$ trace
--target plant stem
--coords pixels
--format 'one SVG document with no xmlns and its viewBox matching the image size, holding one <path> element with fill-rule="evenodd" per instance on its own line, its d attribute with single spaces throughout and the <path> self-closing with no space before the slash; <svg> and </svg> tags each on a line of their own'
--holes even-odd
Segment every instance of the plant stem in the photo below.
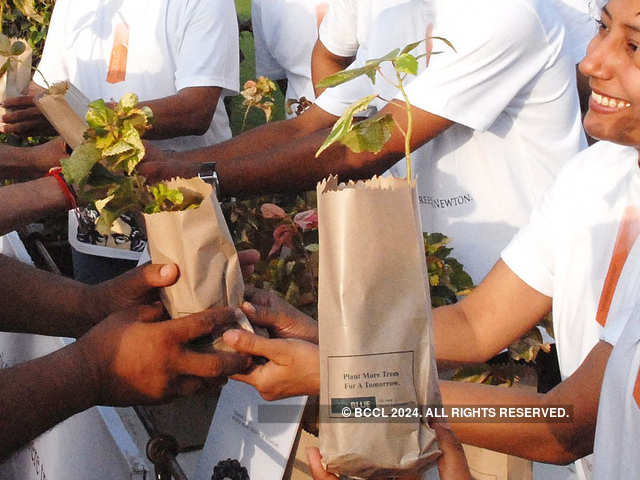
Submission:
<svg viewBox="0 0 640 480">
<path fill-rule="evenodd" d="M 404 88 L 403 80 L 399 72 L 396 71 L 396 76 L 399 82 L 398 87 L 405 101 L 405 107 L 407 114 L 407 127 L 406 134 L 404 134 L 405 144 L 405 156 L 407 164 L 407 181 L 411 180 L 412 176 L 411 159 L 411 144 L 410 144 L 412 132 L 413 122 L 411 107 L 408 96 Z"/>
</svg>

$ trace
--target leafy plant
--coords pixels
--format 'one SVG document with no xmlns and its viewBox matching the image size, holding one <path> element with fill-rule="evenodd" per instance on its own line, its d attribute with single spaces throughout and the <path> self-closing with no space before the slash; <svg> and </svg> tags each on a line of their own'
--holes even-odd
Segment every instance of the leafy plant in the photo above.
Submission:
<svg viewBox="0 0 640 480">
<path fill-rule="evenodd" d="M 317 312 L 317 295 L 318 247 L 317 214 L 314 204 L 307 202 L 303 196 L 284 197 L 278 194 L 233 201 L 222 205 L 235 244 L 238 249 L 254 248 L 261 252 L 261 258 L 248 282 L 258 287 L 272 289 L 280 293 L 288 302 L 315 317 Z"/>
<path fill-rule="evenodd" d="M 473 282 L 469 274 L 465 272 L 462 264 L 450 255 L 453 249 L 447 246 L 450 239 L 441 233 L 424 233 L 424 246 L 430 286 L 432 307 L 437 307 L 456 303 L 459 297 L 468 294 L 473 287 Z"/>
<path fill-rule="evenodd" d="M 244 99 L 242 104 L 246 109 L 243 117 L 242 130 L 246 129 L 247 120 L 249 112 L 253 107 L 261 110 L 265 113 L 266 122 L 269 122 L 272 116 L 274 105 L 274 100 L 273 96 L 277 90 L 276 84 L 267 77 L 261 76 L 256 80 L 248 80 L 244 85 L 241 94 Z"/>
<path fill-rule="evenodd" d="M 381 57 L 367 61 L 363 67 L 343 70 L 321 80 L 316 86 L 320 88 L 329 88 L 345 83 L 361 76 L 366 75 L 374 85 L 378 74 L 386 81 L 392 84 L 400 92 L 404 99 L 404 106 L 407 117 L 407 127 L 405 131 L 395 119 L 389 114 L 382 116 L 374 116 L 358 122 L 354 122 L 354 116 L 358 113 L 364 111 L 374 99 L 379 98 L 388 101 L 376 94 L 367 96 L 353 103 L 335 123 L 328 137 L 316 153 L 316 157 L 333 144 L 339 142 L 357 153 L 366 152 L 379 153 L 391 136 L 395 124 L 405 139 L 405 156 L 407 164 L 407 180 L 412 178 L 410 142 L 413 128 L 413 119 L 409 99 L 405 90 L 405 81 L 408 75 L 418 75 L 418 61 L 426 56 L 442 53 L 441 51 L 429 52 L 416 56 L 410 53 L 425 41 L 420 41 L 408 45 L 401 49 L 397 48 Z M 389 62 L 394 66 L 395 81 L 385 77 L 380 65 L 385 62 Z M 455 51 L 453 45 L 443 37 L 430 37 L 441 41 Z"/>
<path fill-rule="evenodd" d="M 7 58 L 0 67 L 0 77 L 6 74 L 8 71 L 16 68 L 16 63 L 20 61 L 19 58 L 26 50 L 26 44 L 19 40 L 12 40 L 4 34 L 0 33 L 0 56 Z"/>
<path fill-rule="evenodd" d="M 134 94 L 125 94 L 117 104 L 110 106 L 101 99 L 91 103 L 86 118 L 89 127 L 85 133 L 85 141 L 75 149 L 70 157 L 61 161 L 64 176 L 67 181 L 75 186 L 79 199 L 87 203 L 93 202 L 100 215 L 96 224 L 96 230 L 103 235 L 108 234 L 114 221 L 123 214 L 136 212 L 155 213 L 163 211 L 177 211 L 197 207 L 202 199 L 196 198 L 186 199 L 182 192 L 168 188 L 166 184 L 147 185 L 145 178 L 134 171 L 145 155 L 145 148 L 140 137 L 150 128 L 153 121 L 153 113 L 149 107 L 138 107 L 138 97 Z M 50 88 L 50 93 L 60 93 L 61 84 L 57 84 Z"/>
</svg>

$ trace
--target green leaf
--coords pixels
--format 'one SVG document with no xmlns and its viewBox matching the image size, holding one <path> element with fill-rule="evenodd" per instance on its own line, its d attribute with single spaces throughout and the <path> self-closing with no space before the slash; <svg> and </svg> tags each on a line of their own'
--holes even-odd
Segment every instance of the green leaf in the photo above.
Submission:
<svg viewBox="0 0 640 480">
<path fill-rule="evenodd" d="M 88 179 L 87 183 L 95 187 L 105 187 L 114 185 L 122 183 L 123 177 L 114 174 L 105 167 L 100 163 L 96 163 L 92 169 Z"/>
<path fill-rule="evenodd" d="M 125 141 L 121 140 L 109 147 L 103 150 L 102 155 L 106 158 L 110 159 L 112 157 L 120 157 L 124 158 L 124 154 L 130 155 L 131 153 L 135 151 L 134 147 Z"/>
<path fill-rule="evenodd" d="M 139 103 L 139 99 L 137 95 L 133 93 L 126 93 L 120 100 L 118 104 L 119 108 L 126 114 L 128 114 L 130 110 L 134 109 L 137 105 Z"/>
<path fill-rule="evenodd" d="M 61 160 L 63 174 L 67 182 L 76 185 L 82 185 L 88 177 L 94 165 L 100 161 L 101 157 L 100 152 L 93 143 L 88 142 L 78 145 L 69 158 Z"/>
<path fill-rule="evenodd" d="M 21 41 L 17 41 L 12 44 L 11 49 L 11 55 L 15 56 L 19 56 L 26 51 L 26 46 L 24 42 Z"/>
<path fill-rule="evenodd" d="M 143 106 L 140 110 L 143 112 L 146 117 L 148 125 L 149 124 L 153 124 L 153 123 L 155 119 L 154 115 L 150 107 L 146 106 Z"/>
<path fill-rule="evenodd" d="M 450 41 L 443 37 L 437 36 L 432 36 L 431 39 L 435 40 L 439 40 L 443 42 L 444 43 L 455 52 L 457 52 L 457 51 L 454 46 Z"/>
<path fill-rule="evenodd" d="M 369 75 L 372 70 L 375 77 L 375 68 L 365 66 L 360 68 L 343 70 L 326 77 L 318 82 L 316 85 L 317 88 L 330 88 L 352 80 L 365 74 Z"/>
<path fill-rule="evenodd" d="M 10 66 L 10 58 L 6 58 L 8 59 L 0 66 L 0 77 L 2 77 L 8 70 Z"/>
<path fill-rule="evenodd" d="M 316 159 L 325 150 L 330 146 L 337 141 L 339 141 L 347 135 L 352 128 L 353 118 L 355 114 L 366 109 L 371 102 L 378 96 L 376 95 L 370 95 L 353 103 L 336 122 L 327 138 L 316 153 Z"/>
<path fill-rule="evenodd" d="M 305 250 L 309 252 L 314 253 L 319 252 L 319 246 L 317 243 L 313 243 L 305 246 Z"/>
<path fill-rule="evenodd" d="M 108 149 L 115 141 L 115 137 L 112 132 L 100 129 L 96 131 L 96 137 L 95 139 L 97 149 L 103 150 Z"/>
<path fill-rule="evenodd" d="M 39 23 L 44 23 L 44 18 L 37 12 L 35 4 L 35 0 L 13 0 L 15 7 L 25 16 Z"/>
<path fill-rule="evenodd" d="M 88 111 L 85 118 L 90 128 L 99 129 L 103 129 L 110 124 L 113 117 L 113 113 L 106 104 L 103 99 L 99 99 L 90 103 Z"/>
<path fill-rule="evenodd" d="M 413 50 L 422 43 L 425 41 L 423 40 L 422 40 L 409 44 L 403 48 L 399 55 L 402 55 L 410 52 Z"/>
<path fill-rule="evenodd" d="M 139 132 L 131 122 L 125 121 L 123 126 L 122 133 L 122 139 L 132 146 L 133 146 L 136 151 L 137 161 L 133 164 L 129 165 L 128 173 L 131 174 L 133 170 L 137 165 L 143 158 L 146 152 L 144 145 L 141 140 Z"/>
<path fill-rule="evenodd" d="M 339 141 L 355 153 L 366 152 L 379 153 L 392 135 L 394 124 L 392 116 L 388 115 L 372 117 L 355 124 L 349 132 Z"/>
<path fill-rule="evenodd" d="M 11 51 L 11 40 L 5 35 L 1 33 L 0 34 L 0 53 L 5 56 L 9 56 Z"/>
<path fill-rule="evenodd" d="M 410 74 L 417 75 L 418 69 L 418 62 L 416 58 L 412 55 L 408 53 L 404 53 L 397 58 L 394 62 L 395 67 L 398 72 Z"/>
<path fill-rule="evenodd" d="M 343 70 L 327 77 L 321 80 L 315 87 L 322 88 L 333 87 L 349 81 L 362 75 L 367 75 L 375 85 L 376 72 L 382 62 L 395 60 L 401 50 L 396 48 L 385 55 L 384 56 L 366 61 L 365 66 L 354 69 Z"/>
</svg>

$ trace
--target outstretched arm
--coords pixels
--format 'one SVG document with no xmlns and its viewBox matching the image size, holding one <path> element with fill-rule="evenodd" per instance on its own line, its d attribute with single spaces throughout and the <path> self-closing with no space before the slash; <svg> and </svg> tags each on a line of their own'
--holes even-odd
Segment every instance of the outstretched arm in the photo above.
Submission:
<svg viewBox="0 0 640 480">
<path fill-rule="evenodd" d="M 552 299 L 533 289 L 518 277 L 503 261 L 499 260 L 482 282 L 471 293 L 456 304 L 435 308 L 433 322 L 436 359 L 441 360 L 459 362 L 481 362 L 486 361 L 523 335 L 538 323 L 551 309 Z"/>
<path fill-rule="evenodd" d="M 47 356 L 13 367 L 0 370 L 0 384 L 3 390 L 0 399 L 0 459 L 64 419 L 94 405 L 112 405 L 121 406 L 166 401 L 181 395 L 189 395 L 204 387 L 207 380 L 241 371 L 251 363 L 248 357 L 227 353 L 194 353 L 184 346 L 186 342 L 201 335 L 209 333 L 219 324 L 232 322 L 235 317 L 232 309 L 216 309 L 173 320 L 162 321 L 162 306 L 157 305 L 136 307 L 114 314 L 99 324 L 78 341 Z"/>
<path fill-rule="evenodd" d="M 328 135 L 335 118 L 315 105 L 298 118 L 266 125 L 218 145 L 189 152 L 167 152 L 151 151 L 150 160 L 143 166 L 143 173 L 153 178 L 165 178 L 177 175 L 195 175 L 201 162 L 216 161 L 221 190 L 228 195 L 307 190 L 315 188 L 316 183 L 330 174 L 337 174 L 342 179 L 359 179 L 382 173 L 404 156 L 404 136 L 395 128 L 391 138 L 378 154 L 352 152 L 342 145 L 336 145 L 324 151 L 317 159 L 314 155 Z M 416 108 L 412 108 L 414 119 L 414 132 L 410 149 L 414 150 L 438 135 L 452 125 L 451 121 Z M 378 115 L 390 114 L 406 130 L 406 112 L 402 103 L 389 103 Z M 311 119 L 311 123 L 306 123 L 306 119 Z"/>
<path fill-rule="evenodd" d="M 56 336 L 75 337 L 81 336 L 99 321 L 114 312 L 157 300 L 156 288 L 173 284 L 179 275 L 176 265 L 155 265 L 149 264 L 130 271 L 112 280 L 91 286 L 40 270 L 7 257 L 0 255 L 0 290 L 4 293 L 0 299 L 0 331 L 31 333 Z"/>
<path fill-rule="evenodd" d="M 459 439 L 463 442 L 546 463 L 567 464 L 592 452 L 601 385 L 607 361 L 612 349 L 611 345 L 601 341 L 595 346 L 576 372 L 545 395 L 519 388 L 503 388 L 491 386 L 458 382 L 440 382 L 444 405 L 484 406 L 563 407 L 572 412 L 571 421 L 563 422 L 550 418 L 545 421 L 536 423 L 488 422 L 480 423 L 452 422 L 453 428 Z"/>
<path fill-rule="evenodd" d="M 19 227 L 57 213 L 62 213 L 68 209 L 67 201 L 63 192 L 54 177 L 45 177 L 40 179 L 0 187 L 0 204 L 4 205 L 0 213 L 0 235 L 11 231 Z"/>
</svg>

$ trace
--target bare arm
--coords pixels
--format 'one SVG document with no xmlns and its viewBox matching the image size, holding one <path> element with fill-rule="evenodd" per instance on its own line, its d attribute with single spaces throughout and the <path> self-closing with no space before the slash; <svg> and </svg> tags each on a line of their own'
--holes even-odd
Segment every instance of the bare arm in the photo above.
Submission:
<svg viewBox="0 0 640 480">
<path fill-rule="evenodd" d="M 222 144 L 195 151 L 168 154 L 154 153 L 154 160 L 146 164 L 144 173 L 154 178 L 181 175 L 196 174 L 199 162 L 216 161 L 223 193 L 231 195 L 313 189 L 318 181 L 330 174 L 337 174 L 343 179 L 359 179 L 382 173 L 404 156 L 404 137 L 396 128 L 382 151 L 377 154 L 367 153 L 354 153 L 341 145 L 335 145 L 325 151 L 319 158 L 315 158 L 315 153 L 324 141 L 335 118 L 318 107 L 313 107 L 298 118 L 263 126 Z M 453 123 L 449 120 L 416 108 L 412 108 L 414 119 L 414 132 L 410 149 L 414 150 L 438 135 Z M 402 127 L 406 129 L 406 112 L 401 104 L 389 103 L 378 115 L 391 114 Z M 304 123 L 306 119 L 311 119 L 312 124 Z"/>
<path fill-rule="evenodd" d="M 490 358 L 531 329 L 551 309 L 552 299 L 533 289 L 520 279 L 503 261 L 499 260 L 482 282 L 472 293 L 456 304 L 434 309 L 434 341 L 437 359 L 458 362 L 481 362 Z"/>
<path fill-rule="evenodd" d="M 53 214 L 67 211 L 67 203 L 63 192 L 54 177 L 45 177 L 39 179 L 0 187 L 0 204 L 4 206 L 0 212 L 0 234 L 4 234 L 19 227 Z"/>
<path fill-rule="evenodd" d="M 487 422 L 481 424 L 475 423 L 452 422 L 453 429 L 462 442 L 542 462 L 560 464 L 569 463 L 592 452 L 601 385 L 607 361 L 612 348 L 607 342 L 599 342 L 574 374 L 545 395 L 519 388 L 505 388 L 457 382 L 440 382 L 444 405 L 487 406 L 524 406 L 539 407 L 560 406 L 572 409 L 572 420 L 565 423 L 550 421 L 538 423 Z"/>
<path fill-rule="evenodd" d="M 155 119 L 153 129 L 148 132 L 145 137 L 151 139 L 162 139 L 192 135 L 202 135 L 208 130 L 215 112 L 222 88 L 216 87 L 191 87 L 180 90 L 177 94 L 140 103 L 148 106 L 153 110 Z M 2 105 L 13 110 L 3 116 L 1 121 L 7 124 L 0 127 L 0 132 L 24 135 L 36 135 L 52 134 L 49 123 L 33 104 L 33 97 L 43 89 L 32 83 L 34 87 L 30 89 L 29 95 L 7 99 Z"/>
<path fill-rule="evenodd" d="M 227 353 L 196 353 L 185 347 L 185 343 L 198 336 L 209 333 L 218 325 L 231 322 L 234 317 L 232 309 L 210 310 L 178 319 L 162 321 L 162 306 L 157 305 L 132 308 L 110 316 L 95 327 L 78 341 L 50 355 L 13 367 L 0 370 L 0 383 L 2 390 L 0 397 L 0 457 L 4 457 L 64 419 L 93 405 L 112 405 L 121 406 L 166 401 L 181 395 L 192 394 L 205 386 L 205 381 L 244 370 L 250 363 L 248 357 Z"/>
<path fill-rule="evenodd" d="M 316 97 L 317 97 L 326 89 L 319 89 L 315 87 L 318 82 L 326 77 L 346 68 L 354 61 L 355 57 L 342 57 L 334 54 L 325 47 L 318 38 L 314 47 L 312 54 L 312 80 Z"/>
<path fill-rule="evenodd" d="M 8 178 L 19 180 L 31 179 L 41 177 L 47 173 L 51 167 L 60 166 L 60 160 L 67 156 L 64 141 L 59 137 L 41 145 L 33 147 L 17 147 L 6 144 L 0 144 L 0 177 Z"/>
<path fill-rule="evenodd" d="M 202 135 L 208 130 L 216 110 L 221 91 L 220 87 L 191 87 L 182 89 L 175 95 L 140 103 L 151 108 L 154 113 L 154 121 L 153 128 L 145 134 L 145 138 L 152 139 L 164 139 L 183 136 Z"/>
</svg>

